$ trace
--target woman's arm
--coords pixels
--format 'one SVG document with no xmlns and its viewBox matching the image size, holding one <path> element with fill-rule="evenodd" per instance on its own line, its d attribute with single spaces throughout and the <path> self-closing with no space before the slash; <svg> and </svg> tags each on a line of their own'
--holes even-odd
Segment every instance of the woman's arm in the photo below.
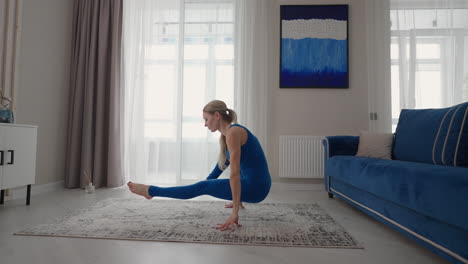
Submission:
<svg viewBox="0 0 468 264">
<path fill-rule="evenodd" d="M 214 168 L 207 178 L 205 179 L 208 180 L 217 179 L 222 173 L 223 172 L 219 167 L 217 163 Z M 229 160 L 226 160 L 225 164 L 226 168 L 230 165 Z"/>
<path fill-rule="evenodd" d="M 238 130 L 242 128 L 232 127 L 226 135 L 226 141 L 227 145 L 230 155 L 230 164 L 231 168 L 230 181 L 230 185 L 232 194 L 233 208 L 232 214 L 224 224 L 220 224 L 218 228 L 223 231 L 229 228 L 234 232 L 236 224 L 239 228 L 241 226 L 238 222 L 239 216 L 238 216 L 240 205 L 241 186 L 240 175 L 240 168 L 241 146 L 241 135 L 242 135 L 240 130 Z"/>
<path fill-rule="evenodd" d="M 238 128 L 235 127 L 228 132 L 226 136 L 226 141 L 227 145 L 230 155 L 230 165 L 231 169 L 230 178 L 230 183 L 232 195 L 233 207 L 233 215 L 238 216 L 240 205 L 241 181 L 240 183 L 240 168 L 241 146 L 241 134 Z"/>
</svg>

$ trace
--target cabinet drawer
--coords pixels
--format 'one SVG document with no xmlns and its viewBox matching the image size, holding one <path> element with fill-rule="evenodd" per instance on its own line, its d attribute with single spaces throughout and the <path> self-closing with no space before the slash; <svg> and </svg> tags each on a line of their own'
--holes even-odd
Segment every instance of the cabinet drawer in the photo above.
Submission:
<svg viewBox="0 0 468 264">
<path fill-rule="evenodd" d="M 13 188 L 35 183 L 36 151 L 37 131 L 37 127 L 1 126 L 0 129 L 0 163 L 3 163 L 0 167 L 1 189 L 6 189 Z M 3 162 L 1 160 L 3 155 Z"/>
</svg>

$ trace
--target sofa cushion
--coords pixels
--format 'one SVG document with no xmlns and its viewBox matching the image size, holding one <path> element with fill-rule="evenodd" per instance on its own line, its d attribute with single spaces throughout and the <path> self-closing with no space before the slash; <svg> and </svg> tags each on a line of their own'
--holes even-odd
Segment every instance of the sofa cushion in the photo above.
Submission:
<svg viewBox="0 0 468 264">
<path fill-rule="evenodd" d="M 390 133 L 377 133 L 361 132 L 359 140 L 358 150 L 355 156 L 360 156 L 365 157 L 386 159 L 391 160 L 391 155 L 394 135 Z"/>
<path fill-rule="evenodd" d="M 420 162 L 453 166 L 468 166 L 468 102 L 447 108 L 437 109 L 403 109 L 401 112 L 395 135 L 393 154 L 393 158 L 399 160 Z"/>
<path fill-rule="evenodd" d="M 416 211 L 422 214 L 468 230 L 468 189 L 468 169 L 461 167 L 452 167 L 403 161 L 387 160 L 353 156 L 335 156 L 326 161 L 326 167 L 327 175 L 331 177 L 331 187 L 335 179 L 341 181 L 386 200 Z"/>
</svg>

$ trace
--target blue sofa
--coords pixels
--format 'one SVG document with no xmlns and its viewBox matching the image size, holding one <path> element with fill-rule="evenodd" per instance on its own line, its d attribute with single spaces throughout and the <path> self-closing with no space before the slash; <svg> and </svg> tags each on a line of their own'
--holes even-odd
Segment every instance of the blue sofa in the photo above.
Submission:
<svg viewBox="0 0 468 264">
<path fill-rule="evenodd" d="M 359 144 L 359 136 L 328 136 L 323 141 L 325 156 L 325 189 L 331 198 L 336 196 L 354 206 L 387 225 L 415 240 L 427 248 L 454 263 L 468 263 L 468 102 L 448 108 L 436 109 L 402 110 L 393 143 L 392 160 L 388 160 L 356 156 Z"/>
</svg>

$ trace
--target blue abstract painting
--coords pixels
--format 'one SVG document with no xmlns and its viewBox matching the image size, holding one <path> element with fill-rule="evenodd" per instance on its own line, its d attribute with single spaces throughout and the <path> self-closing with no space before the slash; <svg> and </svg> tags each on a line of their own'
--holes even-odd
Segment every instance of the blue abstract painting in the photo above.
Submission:
<svg viewBox="0 0 468 264">
<path fill-rule="evenodd" d="M 309 5 L 305 6 L 291 5 L 282 5 L 280 10 L 281 22 L 281 43 L 280 66 L 280 88 L 348 88 L 348 5 Z"/>
</svg>

